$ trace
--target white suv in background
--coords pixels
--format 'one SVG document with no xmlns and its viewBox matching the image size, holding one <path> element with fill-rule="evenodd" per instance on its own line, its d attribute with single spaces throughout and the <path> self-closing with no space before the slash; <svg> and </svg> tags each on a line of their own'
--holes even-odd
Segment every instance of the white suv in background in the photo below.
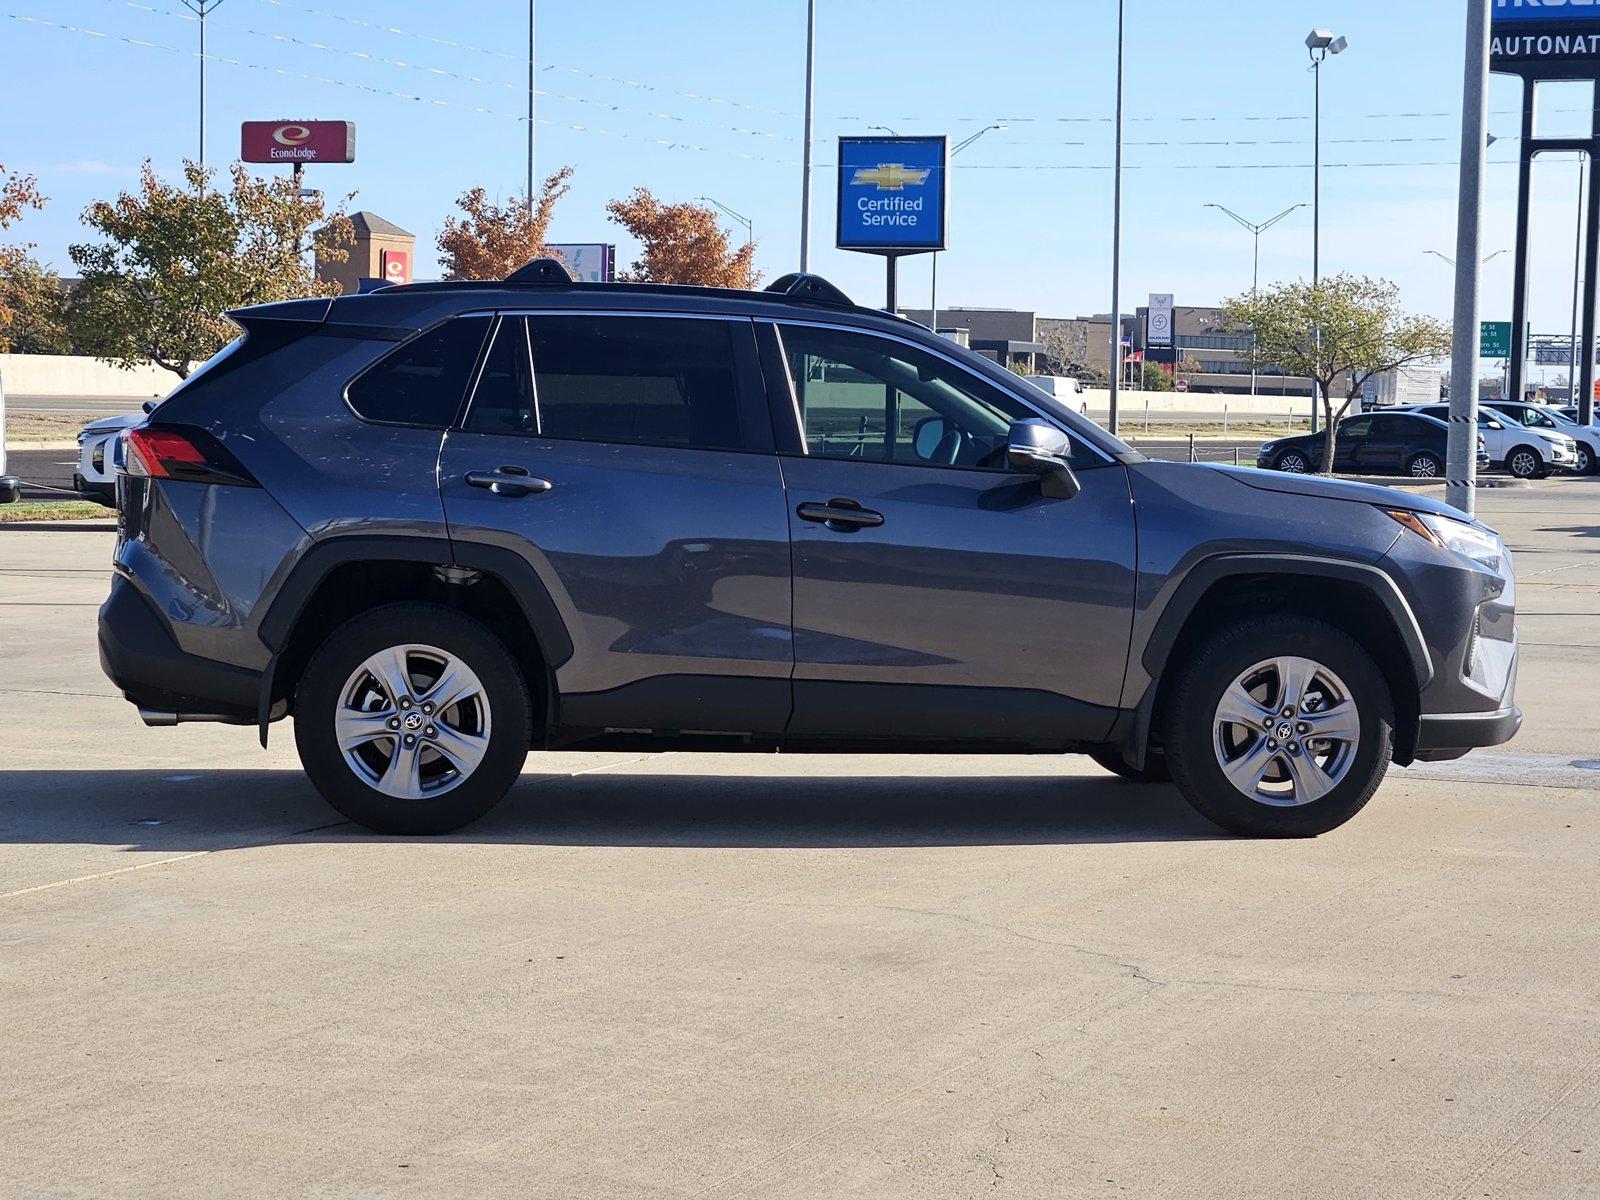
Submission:
<svg viewBox="0 0 1600 1200">
<path fill-rule="evenodd" d="M 1483 438 L 1492 465 L 1502 467 L 1515 477 L 1522 479 L 1543 478 L 1555 470 L 1576 470 L 1578 458 L 1577 445 L 1572 438 L 1551 428 L 1531 428 L 1485 406 L 1479 406 L 1478 431 Z M 1449 404 L 1440 403 L 1410 407 L 1411 411 L 1449 421 Z"/>
<path fill-rule="evenodd" d="M 78 462 L 73 481 L 75 490 L 80 496 L 110 506 L 115 506 L 115 479 L 117 463 L 116 451 L 120 440 L 126 430 L 146 420 L 146 412 L 142 411 L 97 420 L 85 426 L 77 436 Z"/>
<path fill-rule="evenodd" d="M 1600 470 L 1600 427 L 1582 425 L 1552 406 L 1527 402 L 1492 400 L 1483 402 L 1482 408 L 1494 410 L 1497 415 L 1503 415 L 1514 426 L 1519 423 L 1530 429 L 1558 432 L 1574 439 L 1577 449 L 1577 459 L 1573 468 L 1578 474 L 1590 474 Z"/>
</svg>

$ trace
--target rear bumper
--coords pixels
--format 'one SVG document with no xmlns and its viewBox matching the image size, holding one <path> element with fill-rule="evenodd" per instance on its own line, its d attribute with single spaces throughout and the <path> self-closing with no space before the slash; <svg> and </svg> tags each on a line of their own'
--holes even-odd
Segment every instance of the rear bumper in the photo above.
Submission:
<svg viewBox="0 0 1600 1200">
<path fill-rule="evenodd" d="M 128 700 L 144 709 L 196 715 L 203 714 L 244 723 L 255 723 L 260 691 L 260 672 L 186 653 L 178 646 L 166 622 L 140 590 L 122 575 L 113 575 L 110 595 L 100 609 L 98 641 L 102 669 Z"/>
<path fill-rule="evenodd" d="M 81 496 L 112 507 L 116 506 L 116 491 L 114 481 L 103 483 L 93 482 L 87 479 L 80 473 L 75 473 L 73 478 L 74 490 Z"/>
<path fill-rule="evenodd" d="M 1521 710 L 1514 704 L 1506 708 L 1489 712 L 1420 715 L 1418 723 L 1418 737 L 1415 758 L 1420 761 L 1438 761 L 1459 758 L 1473 749 L 1504 744 L 1519 731 L 1523 718 Z"/>
</svg>

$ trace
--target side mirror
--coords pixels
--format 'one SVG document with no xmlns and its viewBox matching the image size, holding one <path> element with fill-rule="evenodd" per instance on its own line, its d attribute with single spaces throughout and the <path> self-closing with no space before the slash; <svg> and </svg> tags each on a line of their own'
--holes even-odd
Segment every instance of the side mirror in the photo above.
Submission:
<svg viewBox="0 0 1600 1200">
<path fill-rule="evenodd" d="M 917 457 L 926 462 L 931 462 L 945 436 L 946 422 L 941 416 L 929 416 L 917 422 L 913 432 L 913 450 Z"/>
<path fill-rule="evenodd" d="M 141 406 L 142 411 L 147 415 L 153 412 L 159 401 L 152 399 L 143 402 Z"/>
<path fill-rule="evenodd" d="M 1067 433 L 1037 417 L 1012 422 L 1008 436 L 1007 459 L 1012 471 L 1039 476 L 1042 494 L 1052 498 L 1071 499 L 1081 492 L 1081 485 L 1068 462 L 1071 446 Z"/>
</svg>

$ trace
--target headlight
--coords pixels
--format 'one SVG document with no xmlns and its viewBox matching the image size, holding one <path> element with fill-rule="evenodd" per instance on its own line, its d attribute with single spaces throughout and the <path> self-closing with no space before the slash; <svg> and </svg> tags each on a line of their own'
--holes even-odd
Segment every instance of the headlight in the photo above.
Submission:
<svg viewBox="0 0 1600 1200">
<path fill-rule="evenodd" d="M 1258 449 L 1258 453 L 1269 453 L 1274 447 L 1274 443 L 1268 442 L 1260 445 Z"/>
<path fill-rule="evenodd" d="M 1410 531 L 1441 548 L 1458 553 L 1484 566 L 1497 574 L 1503 573 L 1504 547 L 1498 536 L 1477 526 L 1434 514 L 1404 510 L 1385 510 L 1386 514 Z"/>
</svg>

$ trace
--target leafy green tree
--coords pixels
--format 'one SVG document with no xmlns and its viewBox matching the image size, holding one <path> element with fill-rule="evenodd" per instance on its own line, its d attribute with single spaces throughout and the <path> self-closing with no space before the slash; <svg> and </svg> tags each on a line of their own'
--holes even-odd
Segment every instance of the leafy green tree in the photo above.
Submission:
<svg viewBox="0 0 1600 1200">
<path fill-rule="evenodd" d="M 224 314 L 233 308 L 305 296 L 339 294 L 338 283 L 318 281 L 304 249 L 314 244 L 319 257 L 335 262 L 347 259 L 354 232 L 341 206 L 330 213 L 320 195 L 302 196 L 291 177 L 253 177 L 242 164 L 233 164 L 229 187 L 213 186 L 210 171 L 186 160 L 181 184 L 164 183 L 146 160 L 137 191 L 90 205 L 82 220 L 104 240 L 71 246 L 69 252 L 83 278 L 70 306 L 70 328 L 77 347 L 129 369 L 149 360 L 185 379 L 195 363 L 210 357 L 237 333 Z"/>
<path fill-rule="evenodd" d="M 0 353 L 60 353 L 66 350 L 65 309 L 59 278 L 31 256 L 32 243 L 0 246 Z M 26 211 L 42 209 L 48 200 L 39 192 L 35 176 L 11 173 L 0 163 L 0 230 L 5 230 L 19 220 Z"/>
<path fill-rule="evenodd" d="M 1143 391 L 1158 392 L 1174 392 L 1174 382 L 1172 374 L 1164 364 L 1146 361 L 1142 365 L 1141 387 Z"/>
<path fill-rule="evenodd" d="M 1277 366 L 1288 374 L 1313 379 L 1321 393 L 1325 425 L 1322 470 L 1331 473 L 1339 419 L 1347 412 L 1369 378 L 1398 367 L 1447 357 L 1451 349 L 1450 323 L 1431 316 L 1408 314 L 1400 308 L 1398 288 L 1391 281 L 1340 273 L 1313 284 L 1302 281 L 1282 283 L 1226 301 L 1223 321 L 1233 330 L 1254 333 L 1251 357 L 1256 367 Z"/>
</svg>

